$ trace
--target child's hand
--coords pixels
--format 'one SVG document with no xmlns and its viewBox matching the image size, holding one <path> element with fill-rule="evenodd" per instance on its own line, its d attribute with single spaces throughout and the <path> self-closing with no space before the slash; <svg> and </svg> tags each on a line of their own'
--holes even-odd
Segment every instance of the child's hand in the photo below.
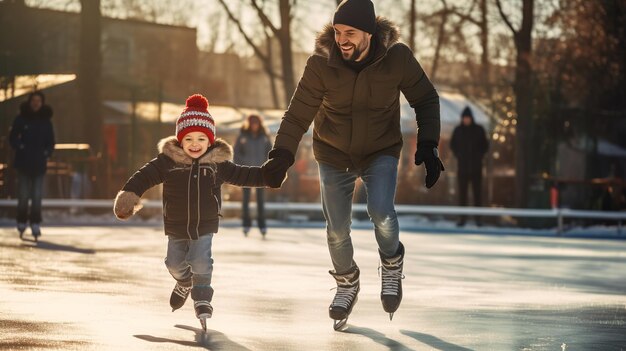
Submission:
<svg viewBox="0 0 626 351">
<path fill-rule="evenodd" d="M 140 203 L 140 197 L 133 192 L 125 191 L 120 191 L 117 195 L 114 204 L 114 213 L 118 219 L 123 220 L 127 219 L 130 217 L 142 208 L 142 206 Z"/>
</svg>

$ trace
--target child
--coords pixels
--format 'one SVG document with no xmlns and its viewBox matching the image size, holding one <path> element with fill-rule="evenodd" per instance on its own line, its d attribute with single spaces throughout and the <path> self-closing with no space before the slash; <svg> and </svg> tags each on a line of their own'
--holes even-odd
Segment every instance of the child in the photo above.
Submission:
<svg viewBox="0 0 626 351">
<path fill-rule="evenodd" d="M 141 208 L 140 197 L 148 189 L 163 182 L 163 212 L 165 233 L 168 237 L 167 256 L 165 262 L 167 269 L 177 282 L 171 295 L 170 302 L 173 311 L 183 306 L 190 292 L 193 300 L 196 315 L 206 330 L 206 319 L 212 316 L 213 309 L 211 305 L 213 290 L 211 283 L 213 264 L 211 249 L 213 235 L 218 231 L 221 200 L 221 184 L 228 183 L 240 186 L 261 187 L 265 185 L 260 167 L 250 167 L 237 165 L 231 162 L 233 154 L 231 146 L 221 139 L 215 139 L 215 123 L 208 111 L 208 101 L 203 95 L 195 94 L 187 99 L 185 109 L 176 122 L 176 135 L 161 140 L 158 145 L 159 155 L 141 168 L 129 179 L 115 199 L 114 208 L 115 215 L 120 219 L 127 219 Z"/>
</svg>

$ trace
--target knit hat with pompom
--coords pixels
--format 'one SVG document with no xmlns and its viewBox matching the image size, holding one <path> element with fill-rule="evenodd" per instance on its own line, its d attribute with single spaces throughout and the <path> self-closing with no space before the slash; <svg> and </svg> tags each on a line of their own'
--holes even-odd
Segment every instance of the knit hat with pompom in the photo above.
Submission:
<svg viewBox="0 0 626 351">
<path fill-rule="evenodd" d="M 185 135 L 191 132 L 197 131 L 205 133 L 209 139 L 211 145 L 213 145 L 215 140 L 215 124 L 214 120 L 208 111 L 209 102 L 202 94 L 195 94 L 187 98 L 185 108 L 176 122 L 176 136 L 179 142 L 181 142 Z"/>
</svg>

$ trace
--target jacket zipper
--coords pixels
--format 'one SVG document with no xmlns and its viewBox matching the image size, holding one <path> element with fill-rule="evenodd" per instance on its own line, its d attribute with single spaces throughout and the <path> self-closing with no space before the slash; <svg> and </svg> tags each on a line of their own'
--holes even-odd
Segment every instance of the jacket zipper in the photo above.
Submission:
<svg viewBox="0 0 626 351">
<path fill-rule="evenodd" d="M 191 218 L 190 217 L 190 195 L 191 180 L 193 172 L 193 163 L 192 166 L 189 172 L 188 187 L 187 200 L 188 198 L 187 210 L 188 208 L 187 219 L 187 223 L 186 228 L 188 236 L 190 240 L 194 240 L 193 239 L 189 230 L 190 222 Z"/>
<path fill-rule="evenodd" d="M 200 199 L 201 201 L 200 194 L 200 168 L 198 164 L 197 177 L 196 176 L 197 189 L 197 214 L 196 233 L 198 240 L 200 235 L 199 233 L 200 215 Z"/>
<path fill-rule="evenodd" d="M 214 198 L 216 202 L 216 205 L 218 217 L 222 216 L 221 215 L 221 210 L 219 202 L 219 200 L 216 194 L 213 194 Z"/>
</svg>

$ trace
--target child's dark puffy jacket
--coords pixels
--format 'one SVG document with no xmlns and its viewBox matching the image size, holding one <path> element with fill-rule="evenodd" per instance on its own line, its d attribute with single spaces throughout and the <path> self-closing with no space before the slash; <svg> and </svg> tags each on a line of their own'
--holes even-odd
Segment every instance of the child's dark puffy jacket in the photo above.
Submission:
<svg viewBox="0 0 626 351">
<path fill-rule="evenodd" d="M 228 183 L 239 186 L 254 187 L 263 187 L 264 183 L 260 167 L 252 167 L 237 165 L 231 161 L 233 156 L 232 147 L 222 139 L 217 139 L 204 155 L 198 159 L 193 159 L 185 153 L 176 138 L 172 136 L 159 141 L 159 155 L 145 165 L 134 174 L 124 186 L 123 190 L 135 193 L 140 197 L 145 191 L 154 186 L 163 183 L 163 210 L 165 234 L 180 238 L 196 240 L 201 235 L 218 232 L 221 199 L 221 184 Z"/>
</svg>

